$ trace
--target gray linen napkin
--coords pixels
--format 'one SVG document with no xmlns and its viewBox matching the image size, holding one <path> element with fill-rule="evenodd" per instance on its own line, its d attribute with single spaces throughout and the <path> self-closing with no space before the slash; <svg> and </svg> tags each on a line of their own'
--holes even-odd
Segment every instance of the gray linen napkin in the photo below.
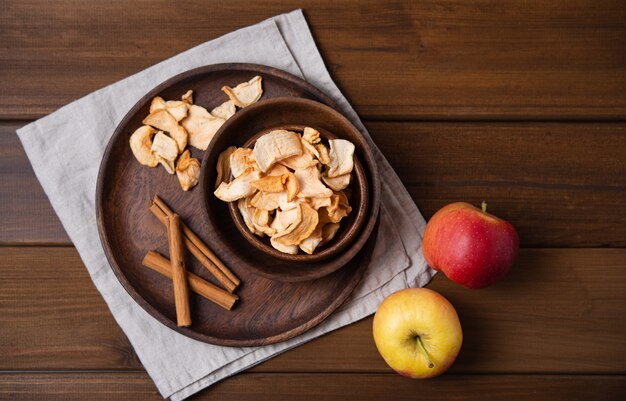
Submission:
<svg viewBox="0 0 626 401">
<path fill-rule="evenodd" d="M 282 69 L 307 80 L 332 97 L 367 139 L 372 140 L 355 112 L 333 82 L 323 63 L 301 11 L 297 10 L 239 30 L 198 46 L 125 79 L 88 95 L 21 129 L 17 132 L 35 172 L 52 205 L 114 317 L 129 339 L 138 356 L 163 397 L 181 400 L 220 380 L 330 331 L 371 315 L 385 296 L 408 286 L 424 286 L 434 273 L 426 264 L 421 255 L 421 239 L 425 221 L 390 165 L 374 144 L 374 148 L 379 170 L 384 177 L 380 228 L 373 257 L 362 281 L 346 303 L 322 324 L 297 337 L 282 343 L 261 347 L 237 348 L 209 345 L 183 336 L 157 322 L 132 300 L 115 277 L 106 259 L 98 235 L 95 212 L 95 189 L 99 165 L 112 132 L 128 110 L 148 91 L 161 82 L 186 70 L 209 64 L 232 62 L 258 63 Z"/>
</svg>

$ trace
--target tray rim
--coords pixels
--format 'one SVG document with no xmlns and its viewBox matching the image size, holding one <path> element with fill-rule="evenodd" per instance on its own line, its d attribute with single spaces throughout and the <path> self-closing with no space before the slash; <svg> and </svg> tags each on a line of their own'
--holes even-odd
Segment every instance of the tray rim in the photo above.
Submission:
<svg viewBox="0 0 626 401">
<path fill-rule="evenodd" d="M 170 319 L 149 303 L 130 283 L 114 257 L 105 227 L 102 206 L 104 199 L 104 175 L 110 161 L 113 145 L 122 134 L 129 121 L 144 104 L 160 92 L 183 80 L 209 73 L 225 70 L 239 70 L 270 75 L 286 80 L 297 86 L 303 87 L 308 91 L 318 97 L 320 102 L 324 103 L 338 111 L 338 105 L 334 101 L 315 86 L 292 74 L 276 68 L 250 63 L 221 63 L 207 65 L 191 69 L 171 77 L 157 85 L 138 100 L 120 121 L 109 139 L 99 167 L 96 185 L 95 207 L 99 238 L 108 262 L 116 278 L 130 297 L 136 303 L 153 318 L 164 326 L 193 339 L 214 345 L 239 347 L 246 346 L 259 346 L 271 344 L 287 340 L 303 333 L 322 322 L 342 304 L 346 301 L 361 280 L 366 269 L 362 266 L 355 267 L 354 277 L 344 292 L 333 300 L 323 311 L 312 319 L 296 327 L 278 334 L 260 339 L 249 339 L 245 340 L 214 337 L 185 327 L 179 327 Z M 379 213 L 371 217 L 376 219 L 376 225 L 362 250 L 355 255 L 354 259 L 372 256 L 367 254 L 370 243 L 378 231 L 379 219 Z"/>
</svg>

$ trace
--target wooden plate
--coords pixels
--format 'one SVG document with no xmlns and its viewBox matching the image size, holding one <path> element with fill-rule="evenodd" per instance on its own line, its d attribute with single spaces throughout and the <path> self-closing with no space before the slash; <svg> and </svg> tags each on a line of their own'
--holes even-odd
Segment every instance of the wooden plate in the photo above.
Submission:
<svg viewBox="0 0 626 401">
<path fill-rule="evenodd" d="M 168 256 L 166 231 L 148 210 L 148 201 L 158 193 L 170 207 L 180 214 L 186 224 L 204 240 L 219 257 L 223 258 L 220 249 L 212 247 L 212 241 L 207 235 L 207 219 L 200 191 L 196 188 L 187 193 L 182 191 L 175 176 L 168 175 L 163 168 L 149 168 L 138 164 L 131 153 L 128 140 L 132 132 L 141 125 L 141 121 L 148 113 L 150 99 L 158 95 L 166 99 L 178 99 L 188 89 L 194 89 L 194 102 L 209 109 L 222 103 L 226 98 L 220 90 L 223 85 L 234 85 L 248 80 L 255 75 L 263 76 L 264 99 L 287 96 L 308 98 L 336 107 L 332 101 L 313 86 L 283 71 L 261 66 L 245 64 L 224 64 L 203 67 L 186 72 L 159 85 L 140 100 L 123 119 L 110 140 L 101 165 L 97 184 L 96 209 L 100 236 L 107 257 L 119 281 L 135 301 L 161 323 L 189 337 L 213 344 L 231 346 L 255 346 L 280 342 L 301 334 L 322 321 L 344 302 L 360 280 L 372 250 L 375 232 L 361 253 L 343 268 L 321 279 L 297 283 L 289 283 L 269 280 L 234 266 L 230 267 L 242 279 L 242 286 L 237 290 L 240 300 L 230 312 L 192 293 L 191 298 L 193 324 L 188 328 L 177 328 L 171 281 L 142 266 L 141 262 L 147 251 L 153 249 Z M 187 257 L 187 269 L 218 285 L 205 268 L 192 257 Z M 193 156 L 202 160 L 204 152 L 191 148 Z"/>
</svg>

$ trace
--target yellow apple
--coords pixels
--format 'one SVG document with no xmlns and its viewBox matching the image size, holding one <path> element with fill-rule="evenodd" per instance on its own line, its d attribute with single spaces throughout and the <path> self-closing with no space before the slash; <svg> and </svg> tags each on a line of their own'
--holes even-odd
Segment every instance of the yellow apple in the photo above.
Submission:
<svg viewBox="0 0 626 401">
<path fill-rule="evenodd" d="M 452 365 L 461 348 L 463 335 L 458 316 L 453 306 L 446 298 L 434 291 L 424 288 L 413 288 L 401 290 L 387 297 L 378 308 L 373 321 L 373 334 L 377 349 L 387 364 L 401 375 L 413 378 L 428 378 L 440 375 Z"/>
</svg>

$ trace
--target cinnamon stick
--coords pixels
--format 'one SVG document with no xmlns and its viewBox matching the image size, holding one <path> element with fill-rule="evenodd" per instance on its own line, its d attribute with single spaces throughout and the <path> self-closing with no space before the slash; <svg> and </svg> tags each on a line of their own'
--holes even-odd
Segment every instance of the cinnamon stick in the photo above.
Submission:
<svg viewBox="0 0 626 401">
<path fill-rule="evenodd" d="M 231 293 L 237 288 L 237 285 L 234 283 L 194 244 L 185 233 L 186 226 L 181 221 L 181 225 L 183 228 L 183 242 L 186 247 L 202 265 L 206 267 L 213 276 Z M 153 202 L 149 209 L 161 223 L 167 226 L 168 215 L 164 210 L 160 208 L 156 202 Z M 186 229 L 190 232 L 192 230 Z"/>
<path fill-rule="evenodd" d="M 213 302 L 227 310 L 231 310 L 236 301 L 239 299 L 236 295 L 230 293 L 206 281 L 200 277 L 190 272 L 187 272 L 187 277 L 190 289 L 210 301 Z M 149 251 L 143 259 L 142 264 L 147 267 L 166 277 L 173 279 L 170 261 L 159 253 L 154 251 Z"/>
<path fill-rule="evenodd" d="M 240 281 L 234 273 L 227 268 L 196 234 L 183 223 L 183 232 L 195 246 L 218 267 L 235 285 L 235 288 L 239 286 Z M 155 194 L 154 201 L 168 216 L 174 212 Z"/>
<path fill-rule="evenodd" d="M 173 285 L 177 319 L 177 323 L 179 327 L 186 327 L 191 325 L 191 316 L 189 302 L 189 297 L 187 283 L 186 271 L 184 263 L 184 255 L 182 234 L 180 224 L 180 219 L 177 214 L 173 214 L 168 217 L 168 231 L 170 258 Z"/>
<path fill-rule="evenodd" d="M 189 227 L 182 223 L 182 227 L 183 233 L 187 239 L 195 245 L 205 256 L 234 284 L 234 288 L 237 288 L 240 284 L 240 279 L 226 266 L 218 258 L 207 246 Z M 152 201 L 161 209 L 166 216 L 168 216 L 174 213 L 159 197 L 157 194 Z"/>
</svg>

